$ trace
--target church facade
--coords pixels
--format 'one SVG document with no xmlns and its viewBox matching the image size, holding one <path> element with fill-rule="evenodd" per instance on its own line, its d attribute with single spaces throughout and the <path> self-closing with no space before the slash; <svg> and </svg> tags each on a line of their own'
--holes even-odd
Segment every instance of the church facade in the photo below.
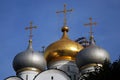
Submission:
<svg viewBox="0 0 120 80">
<path fill-rule="evenodd" d="M 11 75 L 10 77 L 4 79 L 7 80 L 83 80 L 84 75 L 85 76 L 87 77 L 89 72 L 93 72 L 98 71 L 99 73 L 99 69 L 102 68 L 103 65 L 105 61 L 109 63 L 110 61 L 109 53 L 104 49 L 96 45 L 96 42 L 93 35 L 92 29 L 92 25 L 94 25 L 97 23 L 92 22 L 92 18 L 88 18 L 90 19 L 90 23 L 84 25 L 89 26 L 90 26 L 90 37 L 88 41 L 85 37 L 82 37 L 75 41 L 71 40 L 68 36 L 69 28 L 67 25 L 66 20 L 66 12 L 69 12 L 73 10 L 66 10 L 66 5 L 64 5 L 64 10 L 62 11 L 56 12 L 58 13 L 63 12 L 64 14 L 64 23 L 61 29 L 62 34 L 63 33 L 60 39 L 59 40 L 52 43 L 47 47 L 43 53 L 42 53 L 35 51 L 34 50 L 32 46 L 32 33 L 31 29 L 36 28 L 34 25 L 33 27 L 31 22 L 30 27 L 29 27 L 25 29 L 29 29 L 31 32 L 30 33 L 30 37 L 27 49 L 26 50 L 19 53 L 14 57 L 13 62 L 13 67 L 16 73 L 15 77 Z M 45 55 L 42 55 L 43 54 Z"/>
</svg>

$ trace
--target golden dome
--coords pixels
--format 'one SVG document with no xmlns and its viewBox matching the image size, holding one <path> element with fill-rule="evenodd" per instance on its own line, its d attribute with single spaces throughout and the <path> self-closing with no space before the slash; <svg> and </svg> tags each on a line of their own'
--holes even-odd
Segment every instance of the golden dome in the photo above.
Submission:
<svg viewBox="0 0 120 80">
<path fill-rule="evenodd" d="M 68 30 L 69 30 L 67 26 L 63 27 L 61 30 L 63 33 L 63 35 L 61 39 L 51 44 L 46 48 L 45 53 L 45 57 L 48 63 L 52 61 L 61 60 L 75 60 L 75 57 L 78 52 L 84 48 L 80 45 L 80 44 L 69 39 L 67 35 Z"/>
</svg>

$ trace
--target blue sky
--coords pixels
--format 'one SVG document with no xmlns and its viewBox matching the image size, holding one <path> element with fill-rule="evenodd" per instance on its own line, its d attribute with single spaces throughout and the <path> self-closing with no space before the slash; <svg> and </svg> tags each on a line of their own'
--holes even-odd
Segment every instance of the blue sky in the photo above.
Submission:
<svg viewBox="0 0 120 80">
<path fill-rule="evenodd" d="M 28 44 L 29 37 L 29 31 L 24 30 L 26 29 L 24 28 L 29 26 L 30 21 L 32 21 L 34 26 L 35 25 L 39 27 L 33 31 L 33 36 L 34 34 L 33 41 L 33 47 L 35 51 L 40 51 L 43 49 L 40 47 L 44 46 L 46 47 L 53 42 L 59 39 L 61 39 L 60 38 L 62 34 L 60 30 L 63 25 L 63 14 L 56 14 L 56 11 L 60 11 L 63 10 L 63 5 L 65 4 L 67 5 L 67 9 L 73 9 L 73 12 L 69 13 L 67 16 L 67 25 L 69 26 L 70 30 L 68 33 L 70 39 L 74 40 L 80 37 L 84 36 L 88 38 L 89 38 L 89 27 L 84 27 L 83 23 L 84 24 L 89 22 L 88 17 L 92 17 L 94 22 L 97 22 L 97 25 L 93 27 L 94 36 L 98 46 L 100 46 L 105 49 L 110 53 L 111 61 L 117 60 L 120 54 L 119 50 L 120 40 L 120 35 L 119 37 L 120 31 L 120 0 L 0 0 L 0 65 L 1 63 L 0 72 L 0 79 L 2 80 L 7 77 L 16 75 L 14 69 L 13 71 L 12 62 L 15 55 L 22 51 L 23 51 L 27 48 Z"/>
</svg>

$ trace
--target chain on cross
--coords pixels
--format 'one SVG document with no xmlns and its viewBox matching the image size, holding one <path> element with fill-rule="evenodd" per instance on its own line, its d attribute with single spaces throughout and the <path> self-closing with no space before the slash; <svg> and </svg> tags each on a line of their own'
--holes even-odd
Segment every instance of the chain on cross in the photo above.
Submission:
<svg viewBox="0 0 120 80">
<path fill-rule="evenodd" d="M 68 25 L 67 24 L 67 21 L 66 16 L 67 12 L 72 12 L 73 10 L 72 9 L 68 10 L 66 8 L 66 4 L 64 4 L 64 10 L 62 11 L 58 11 L 55 13 L 64 13 L 64 26 Z"/>
<path fill-rule="evenodd" d="M 30 34 L 29 37 L 31 40 L 33 36 L 32 33 L 33 28 L 37 28 L 37 26 L 32 26 L 32 22 L 30 22 L 30 27 L 27 27 L 24 29 L 29 30 L 30 30 Z"/>
<path fill-rule="evenodd" d="M 83 25 L 91 27 L 90 28 L 90 35 L 91 37 L 93 33 L 92 29 L 92 25 L 96 25 L 97 23 L 96 22 L 92 22 L 92 17 L 89 18 L 90 21 L 91 22 Z"/>
</svg>

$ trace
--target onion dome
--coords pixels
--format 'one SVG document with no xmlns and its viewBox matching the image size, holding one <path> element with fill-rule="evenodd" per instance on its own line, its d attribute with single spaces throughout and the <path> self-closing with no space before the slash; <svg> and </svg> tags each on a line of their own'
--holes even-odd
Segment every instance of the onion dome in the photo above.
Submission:
<svg viewBox="0 0 120 80">
<path fill-rule="evenodd" d="M 69 30 L 67 26 L 64 26 L 61 30 L 63 33 L 63 35 L 61 39 L 51 44 L 46 48 L 45 53 L 45 57 L 48 63 L 52 61 L 61 60 L 75 60 L 75 57 L 78 52 L 83 49 L 83 46 L 82 46 L 78 43 L 69 39 L 67 33 Z"/>
<path fill-rule="evenodd" d="M 110 60 L 110 58 L 108 52 L 104 49 L 100 47 L 95 45 L 95 39 L 94 41 L 93 36 L 91 36 L 90 39 L 90 45 L 86 48 L 82 50 L 78 53 L 76 57 L 77 57 L 76 60 L 76 62 L 79 68 L 82 69 L 83 69 L 83 67 L 93 66 L 95 64 L 102 64 L 102 66 L 105 62 L 109 62 Z"/>
<path fill-rule="evenodd" d="M 27 49 L 25 51 L 21 52 L 15 56 L 15 57 L 13 61 L 13 67 L 14 69 L 17 73 L 20 72 L 29 70 L 32 71 L 30 70 L 34 71 L 38 71 L 39 72 L 45 70 L 46 64 L 46 62 L 43 56 L 44 55 L 40 55 L 42 54 L 38 52 L 34 52 L 32 46 L 32 40 L 29 40 L 29 44 Z"/>
</svg>

